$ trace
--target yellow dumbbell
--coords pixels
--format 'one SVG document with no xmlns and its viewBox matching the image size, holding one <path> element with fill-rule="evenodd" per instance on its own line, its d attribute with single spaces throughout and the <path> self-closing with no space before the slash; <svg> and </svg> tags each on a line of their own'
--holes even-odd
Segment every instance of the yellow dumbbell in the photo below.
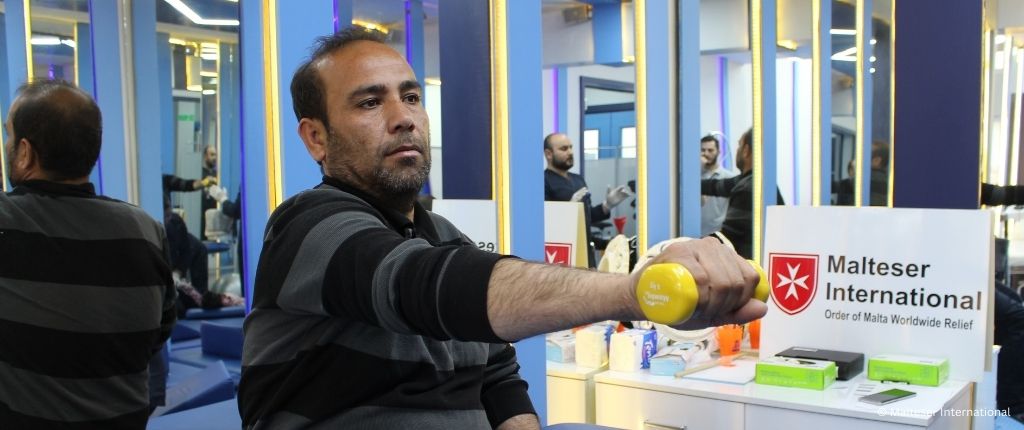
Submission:
<svg viewBox="0 0 1024 430">
<path fill-rule="evenodd" d="M 682 265 L 674 263 L 662 263 L 652 265 L 644 270 L 637 285 L 637 296 L 641 309 L 648 320 L 657 323 L 672 325 L 682 323 L 691 317 L 697 306 L 699 294 L 696 283 L 691 273 Z M 754 293 L 754 298 L 766 303 L 770 291 L 767 278 L 762 268 L 755 261 L 747 260 L 756 271 L 760 277 Z"/>
</svg>

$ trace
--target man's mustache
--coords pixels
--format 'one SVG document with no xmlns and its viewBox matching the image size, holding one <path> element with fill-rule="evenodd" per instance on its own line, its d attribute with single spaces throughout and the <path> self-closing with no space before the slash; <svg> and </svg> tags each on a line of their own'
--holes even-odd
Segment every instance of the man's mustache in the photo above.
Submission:
<svg viewBox="0 0 1024 430">
<path fill-rule="evenodd" d="M 407 150 L 411 149 L 423 154 L 425 151 L 425 145 L 422 138 L 412 135 L 404 135 L 385 145 L 382 151 L 382 155 L 387 155 L 392 154 L 401 150 Z"/>
</svg>

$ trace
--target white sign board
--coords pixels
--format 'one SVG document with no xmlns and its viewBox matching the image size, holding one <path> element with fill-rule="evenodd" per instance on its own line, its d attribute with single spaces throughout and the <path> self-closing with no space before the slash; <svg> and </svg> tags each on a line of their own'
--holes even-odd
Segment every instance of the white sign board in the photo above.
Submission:
<svg viewBox="0 0 1024 430">
<path fill-rule="evenodd" d="M 587 268 L 588 264 L 585 229 L 585 223 L 582 203 L 576 202 L 556 202 L 546 201 L 544 219 L 545 263 Z"/>
<path fill-rule="evenodd" d="M 466 200 L 449 199 L 445 200 L 433 200 L 431 211 L 445 218 L 477 244 L 478 248 L 486 251 L 497 252 L 497 225 L 496 206 L 494 200 Z"/>
<path fill-rule="evenodd" d="M 761 356 L 765 358 L 795 345 L 864 353 L 866 357 L 886 353 L 945 358 L 950 360 L 950 379 L 981 381 L 991 348 L 993 269 L 993 218 L 988 211 L 872 208 L 772 206 L 767 209 L 764 266 L 771 280 L 772 291 L 768 313 L 762 324 Z"/>
</svg>

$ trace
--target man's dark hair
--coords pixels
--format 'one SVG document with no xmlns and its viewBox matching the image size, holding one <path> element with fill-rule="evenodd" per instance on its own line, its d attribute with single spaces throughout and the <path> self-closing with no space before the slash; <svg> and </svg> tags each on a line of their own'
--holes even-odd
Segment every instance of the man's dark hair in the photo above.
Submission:
<svg viewBox="0 0 1024 430">
<path fill-rule="evenodd" d="M 319 60 L 335 52 L 356 41 L 369 41 L 381 43 L 387 43 L 381 33 L 356 26 L 352 26 L 328 36 L 323 36 L 316 39 L 312 47 L 312 52 L 308 60 L 301 64 L 294 74 L 290 86 L 293 104 L 293 109 L 297 119 L 308 118 L 322 121 L 325 126 L 329 126 L 324 86 L 316 65 Z"/>
<path fill-rule="evenodd" d="M 52 180 L 78 179 L 89 175 L 99 156 L 102 137 L 102 119 L 100 110 L 90 95 L 69 82 L 62 80 L 37 80 L 19 86 L 17 104 L 11 115 L 12 130 L 15 146 L 22 139 L 26 139 L 32 146 L 39 159 L 40 167 L 51 175 Z"/>
<path fill-rule="evenodd" d="M 719 142 L 718 138 L 711 134 L 709 134 L 704 136 L 700 139 L 700 143 L 709 142 L 714 142 L 716 146 L 716 147 L 720 146 L 720 142 Z"/>
</svg>

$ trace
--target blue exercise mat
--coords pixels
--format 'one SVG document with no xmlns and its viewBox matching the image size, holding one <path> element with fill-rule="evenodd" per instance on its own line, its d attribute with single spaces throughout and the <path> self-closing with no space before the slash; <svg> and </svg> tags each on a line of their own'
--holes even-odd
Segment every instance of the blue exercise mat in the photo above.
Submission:
<svg viewBox="0 0 1024 430">
<path fill-rule="evenodd" d="M 173 326 L 170 339 L 174 342 L 178 342 L 193 339 L 199 338 L 200 334 L 197 327 L 193 327 L 187 324 L 183 324 L 180 320 Z"/>
<path fill-rule="evenodd" d="M 165 406 L 159 407 L 153 412 L 152 416 L 162 416 L 234 398 L 235 394 L 234 382 L 222 362 L 218 361 L 199 372 L 188 377 L 179 383 L 167 389 Z"/>
<path fill-rule="evenodd" d="M 238 410 L 237 399 L 232 399 L 168 415 L 152 418 L 147 425 L 147 430 L 186 430 L 209 429 L 242 429 L 242 424 Z"/>
<path fill-rule="evenodd" d="M 214 309 L 191 308 L 186 311 L 185 319 L 189 320 L 202 319 L 236 318 L 245 316 L 245 310 L 244 306 L 233 306 Z"/>
<path fill-rule="evenodd" d="M 177 385 L 186 380 L 187 378 L 204 370 L 204 368 L 171 361 L 169 364 L 169 369 L 168 378 L 166 384 L 167 387 L 172 387 Z"/>
<path fill-rule="evenodd" d="M 173 350 L 170 355 L 170 361 L 204 368 L 218 361 L 222 361 L 229 372 L 236 381 L 241 371 L 240 359 L 232 359 L 209 354 L 204 354 L 201 347 L 194 347 L 177 350 Z"/>
<path fill-rule="evenodd" d="M 204 321 L 200 327 L 202 349 L 204 353 L 232 359 L 240 359 L 242 352 L 243 338 L 241 325 L 232 322 L 222 323 L 219 321 Z"/>
</svg>

